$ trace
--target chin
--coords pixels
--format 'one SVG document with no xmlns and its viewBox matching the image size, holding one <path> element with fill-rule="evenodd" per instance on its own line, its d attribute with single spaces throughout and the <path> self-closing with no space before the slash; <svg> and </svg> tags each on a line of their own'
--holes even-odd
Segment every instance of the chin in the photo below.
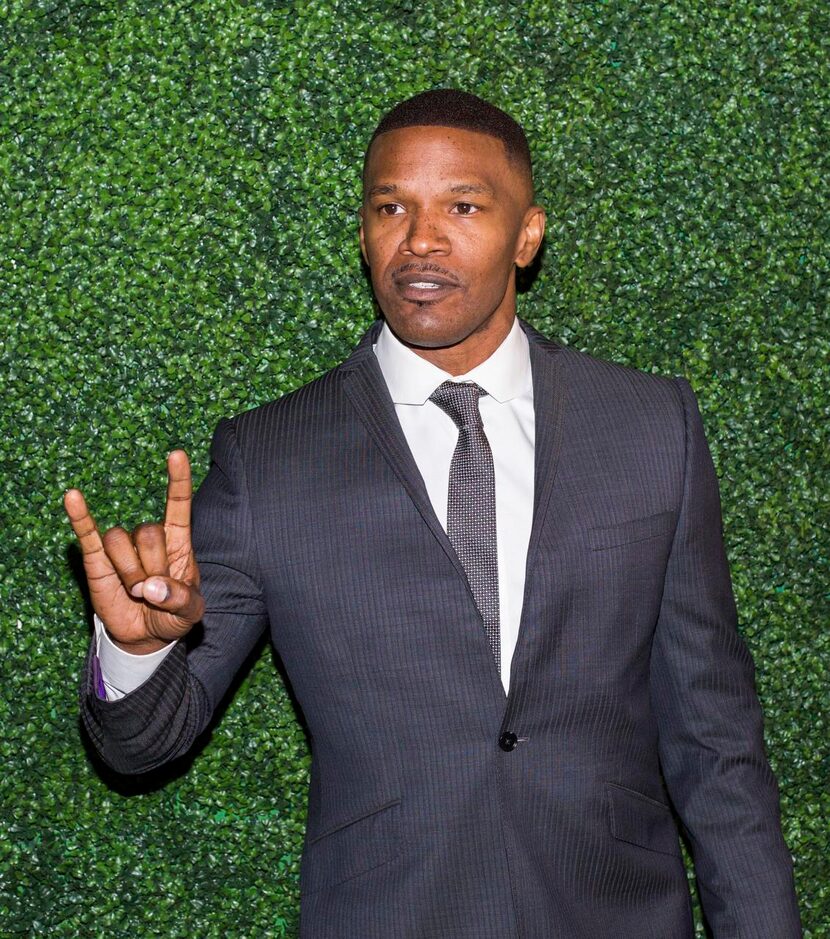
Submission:
<svg viewBox="0 0 830 939">
<path fill-rule="evenodd" d="M 384 313 L 384 318 L 392 331 L 401 341 L 408 345 L 424 348 L 440 348 L 453 346 L 467 338 L 468 333 L 447 321 L 446 314 L 442 315 L 427 309 L 413 309 L 398 315 L 389 316 Z"/>
<path fill-rule="evenodd" d="M 432 329 L 428 324 L 406 323 L 402 329 L 396 322 L 390 321 L 387 317 L 387 322 L 393 332 L 399 340 L 408 345 L 427 349 L 451 347 L 463 341 L 466 337 L 463 333 L 461 334 L 447 330 L 445 324 L 437 325 Z"/>
</svg>

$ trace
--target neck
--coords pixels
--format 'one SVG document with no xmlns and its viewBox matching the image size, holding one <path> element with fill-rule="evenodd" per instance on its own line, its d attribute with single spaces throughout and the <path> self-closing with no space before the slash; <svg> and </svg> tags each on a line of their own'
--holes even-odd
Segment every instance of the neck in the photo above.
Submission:
<svg viewBox="0 0 830 939">
<path fill-rule="evenodd" d="M 489 321 L 478 330 L 460 342 L 451 346 L 436 348 L 419 347 L 406 343 L 412 351 L 453 377 L 467 373 L 490 357 L 503 342 L 512 328 L 515 316 L 507 320 Z"/>
</svg>

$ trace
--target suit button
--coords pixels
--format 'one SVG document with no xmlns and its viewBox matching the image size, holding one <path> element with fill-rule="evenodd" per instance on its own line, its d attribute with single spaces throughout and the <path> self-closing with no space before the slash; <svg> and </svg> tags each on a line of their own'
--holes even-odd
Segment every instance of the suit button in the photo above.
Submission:
<svg viewBox="0 0 830 939">
<path fill-rule="evenodd" d="M 512 751 L 517 745 L 517 735 L 511 732 L 507 731 L 501 734 L 498 741 L 499 746 L 503 751 L 508 752 Z"/>
</svg>

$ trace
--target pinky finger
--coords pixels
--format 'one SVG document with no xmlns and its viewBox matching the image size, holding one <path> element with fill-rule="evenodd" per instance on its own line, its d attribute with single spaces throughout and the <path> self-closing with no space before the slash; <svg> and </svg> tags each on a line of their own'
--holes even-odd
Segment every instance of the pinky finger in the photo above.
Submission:
<svg viewBox="0 0 830 939">
<path fill-rule="evenodd" d="M 80 546 L 87 574 L 90 579 L 99 579 L 106 576 L 117 576 L 113 567 L 104 549 L 101 537 L 94 519 L 89 511 L 81 490 L 71 488 L 64 493 L 64 506 Z"/>
</svg>

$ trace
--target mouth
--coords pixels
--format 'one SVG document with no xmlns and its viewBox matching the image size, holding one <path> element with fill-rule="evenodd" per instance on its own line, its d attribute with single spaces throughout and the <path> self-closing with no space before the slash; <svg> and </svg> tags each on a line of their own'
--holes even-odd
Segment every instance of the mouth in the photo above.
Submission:
<svg viewBox="0 0 830 939">
<path fill-rule="evenodd" d="M 442 299 L 460 287 L 458 281 L 451 277 L 448 272 L 427 270 L 406 270 L 398 272 L 392 278 L 399 295 L 404 299 L 419 303 L 430 302 L 436 302 Z"/>
</svg>

